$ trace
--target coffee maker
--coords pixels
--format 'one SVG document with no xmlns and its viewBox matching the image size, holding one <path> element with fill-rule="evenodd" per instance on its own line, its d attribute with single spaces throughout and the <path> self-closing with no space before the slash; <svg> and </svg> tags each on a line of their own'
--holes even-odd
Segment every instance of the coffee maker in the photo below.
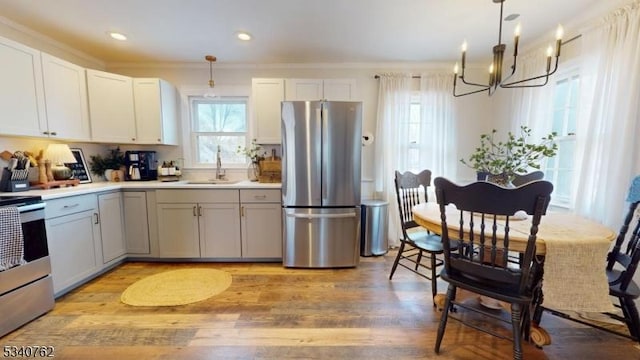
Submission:
<svg viewBox="0 0 640 360">
<path fill-rule="evenodd" d="M 125 181 L 144 181 L 157 180 L 157 166 L 156 151 L 144 151 L 136 150 L 134 151 L 125 151 L 125 166 L 126 164 L 125 177 Z"/>
</svg>

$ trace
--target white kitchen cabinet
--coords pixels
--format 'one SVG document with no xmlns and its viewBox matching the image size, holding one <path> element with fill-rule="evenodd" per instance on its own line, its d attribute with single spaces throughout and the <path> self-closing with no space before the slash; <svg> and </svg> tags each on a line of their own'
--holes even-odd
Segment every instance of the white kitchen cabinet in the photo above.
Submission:
<svg viewBox="0 0 640 360">
<path fill-rule="evenodd" d="M 133 83 L 137 139 L 135 143 L 144 144 L 153 144 L 178 145 L 178 136 L 177 93 L 175 87 L 166 81 L 158 78 L 134 78 Z"/>
<path fill-rule="evenodd" d="M 95 70 L 87 69 L 87 83 L 92 141 L 114 143 L 136 143 L 136 129 L 132 78 L 125 76 Z"/>
<path fill-rule="evenodd" d="M 101 233 L 103 262 L 105 264 L 124 256 L 126 252 L 126 248 L 124 232 L 123 203 L 121 191 L 97 195 L 99 208 Z"/>
<path fill-rule="evenodd" d="M 352 101 L 357 99 L 356 90 L 356 79 L 285 79 L 285 100 L 290 101 L 302 100 L 305 101 L 323 100 L 346 101 Z"/>
<path fill-rule="evenodd" d="M 45 222 L 49 252 L 51 262 L 54 292 L 58 296 L 97 273 L 103 267 L 102 257 L 101 238 L 97 200 L 95 195 L 81 195 L 46 201 L 45 216 Z"/>
<path fill-rule="evenodd" d="M 160 257 L 174 257 L 241 258 L 241 253 L 238 190 L 161 190 L 156 191 L 159 252 Z"/>
<path fill-rule="evenodd" d="M 46 120 L 47 126 L 44 130 L 42 135 L 60 139 L 86 141 L 90 141 L 90 130 L 85 69 L 84 68 L 42 52 L 42 73 L 45 93 L 46 111 Z"/>
<path fill-rule="evenodd" d="M 259 189 L 240 190 L 241 210 L 242 258 L 277 259 L 282 259 L 282 218 L 281 195 L 280 190 L 267 189 L 263 190 Z"/>
<path fill-rule="evenodd" d="M 42 77 L 41 56 L 39 51 L 10 40 L 0 37 L 0 108 L 2 112 L 0 119 L 0 134 L 5 135 L 34 136 L 42 136 L 46 128 L 46 118 Z"/>
<path fill-rule="evenodd" d="M 149 227 L 148 222 L 147 201 L 146 192 L 142 191 L 127 191 L 123 193 L 124 216 L 126 251 L 130 254 L 149 254 L 150 250 Z"/>
<path fill-rule="evenodd" d="M 258 144 L 279 144 L 281 141 L 281 103 L 285 98 L 285 88 L 284 79 L 260 78 L 254 78 L 252 81 L 252 94 L 254 126 L 254 136 Z"/>
</svg>

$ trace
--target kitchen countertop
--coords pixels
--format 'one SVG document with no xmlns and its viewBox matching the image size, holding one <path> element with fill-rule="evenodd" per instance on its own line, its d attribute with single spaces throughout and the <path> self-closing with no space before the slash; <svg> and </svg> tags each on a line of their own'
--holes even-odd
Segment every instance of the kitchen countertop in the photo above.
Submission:
<svg viewBox="0 0 640 360">
<path fill-rule="evenodd" d="M 181 181 L 168 182 L 154 181 L 137 181 L 115 182 L 98 182 L 60 188 L 55 188 L 44 190 L 31 190 L 19 192 L 0 192 L 1 196 L 13 196 L 36 195 L 41 196 L 43 200 L 48 200 L 70 196 L 87 194 L 115 190 L 144 190 L 167 189 L 281 189 L 281 183 L 262 183 L 245 180 L 233 183 L 219 184 L 193 184 L 186 180 Z"/>
</svg>

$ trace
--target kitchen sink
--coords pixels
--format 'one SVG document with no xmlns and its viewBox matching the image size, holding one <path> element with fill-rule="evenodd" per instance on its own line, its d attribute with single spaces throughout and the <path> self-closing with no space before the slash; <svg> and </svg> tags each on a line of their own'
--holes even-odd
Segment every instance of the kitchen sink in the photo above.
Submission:
<svg viewBox="0 0 640 360">
<path fill-rule="evenodd" d="M 188 184 L 233 184 L 239 182 L 239 180 L 235 180 L 217 179 L 207 179 L 205 180 L 195 180 L 187 181 Z"/>
</svg>

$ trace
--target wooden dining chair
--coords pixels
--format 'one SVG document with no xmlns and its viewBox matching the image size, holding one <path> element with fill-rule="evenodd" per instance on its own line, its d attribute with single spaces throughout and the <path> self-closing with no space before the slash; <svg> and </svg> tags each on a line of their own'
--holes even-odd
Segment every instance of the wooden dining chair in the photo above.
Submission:
<svg viewBox="0 0 640 360">
<path fill-rule="evenodd" d="M 544 172 L 540 171 L 533 171 L 533 172 L 522 175 L 517 174 L 512 181 L 512 184 L 517 187 L 521 186 L 529 182 L 538 180 L 542 180 L 544 177 Z"/>
<path fill-rule="evenodd" d="M 607 255 L 607 260 L 606 272 L 609 284 L 609 295 L 616 298 L 619 302 L 614 305 L 622 311 L 622 317 L 617 313 L 607 313 L 603 314 L 626 325 L 628 334 L 612 326 L 603 326 L 596 322 L 580 318 L 574 315 L 543 307 L 534 315 L 534 321 L 540 322 L 543 311 L 567 319 L 640 342 L 640 316 L 635 302 L 640 296 L 640 287 L 633 279 L 640 262 L 640 216 L 637 212 L 640 201 L 640 176 L 636 176 L 632 182 L 627 198 L 629 205 L 624 219 L 613 247 Z M 633 230 L 629 233 L 631 226 Z"/>
<path fill-rule="evenodd" d="M 487 182 L 477 182 L 464 186 L 459 186 L 440 176 L 434 182 L 437 200 L 440 209 L 442 230 L 441 234 L 444 251 L 444 266 L 440 276 L 449 284 L 437 334 L 435 352 L 439 353 L 449 317 L 466 325 L 498 337 L 513 340 L 513 359 L 522 359 L 522 336 L 527 336 L 530 323 L 530 307 L 539 263 L 535 261 L 536 236 L 541 219 L 548 206 L 553 185 L 546 181 L 532 182 L 516 188 L 506 188 Z M 511 305 L 510 321 L 478 305 L 476 300 L 464 299 L 459 301 L 456 297 L 459 288 L 506 303 Z M 523 255 L 517 263 L 509 262 L 507 254 L 514 250 L 510 241 L 510 225 L 511 221 L 530 221 L 526 248 L 518 249 Z M 510 322 L 512 330 L 511 337 L 492 330 L 488 327 L 471 321 L 464 314 L 468 311 L 478 313 L 482 316 Z M 518 211 L 524 211 L 530 216 L 525 220 L 519 220 L 511 217 Z M 456 218 L 448 219 L 447 206 L 451 204 L 455 205 Z M 457 314 L 450 314 L 455 307 Z M 457 246 L 452 250 L 452 242 Z"/>
<path fill-rule="evenodd" d="M 414 222 L 412 209 L 414 206 L 428 201 L 427 189 L 431 183 L 431 170 L 424 170 L 417 174 L 410 172 L 401 173 L 395 170 L 395 187 L 402 234 L 400 245 L 389 276 L 390 281 L 399 265 L 431 281 L 432 299 L 437 295 L 437 268 L 444 263 L 435 256 L 444 252 L 440 236 L 431 233 Z M 422 263 L 423 254 L 430 260 L 427 264 Z"/>
</svg>

